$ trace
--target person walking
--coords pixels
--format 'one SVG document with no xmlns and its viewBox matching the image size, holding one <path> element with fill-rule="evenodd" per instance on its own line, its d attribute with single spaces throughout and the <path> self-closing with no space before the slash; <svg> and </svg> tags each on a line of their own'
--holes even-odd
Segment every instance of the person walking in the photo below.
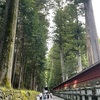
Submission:
<svg viewBox="0 0 100 100">
<path fill-rule="evenodd" d="M 43 94 L 41 93 L 39 94 L 40 100 L 42 100 L 43 96 Z"/>
<path fill-rule="evenodd" d="M 43 93 L 43 100 L 46 100 L 47 98 L 47 97 L 46 93 Z"/>
<path fill-rule="evenodd" d="M 50 97 L 52 98 L 52 93 L 50 93 Z"/>
<path fill-rule="evenodd" d="M 36 100 L 40 100 L 40 96 L 38 95 L 36 98 Z"/>
</svg>

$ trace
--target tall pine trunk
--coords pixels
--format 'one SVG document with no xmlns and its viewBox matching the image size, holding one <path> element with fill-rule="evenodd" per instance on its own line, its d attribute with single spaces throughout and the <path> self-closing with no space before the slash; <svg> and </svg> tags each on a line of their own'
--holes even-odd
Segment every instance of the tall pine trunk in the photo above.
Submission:
<svg viewBox="0 0 100 100">
<path fill-rule="evenodd" d="M 78 72 L 81 72 L 82 70 L 82 66 L 81 55 L 80 46 L 79 49 L 77 56 L 78 60 Z"/>
<path fill-rule="evenodd" d="M 23 83 L 22 84 L 23 78 L 23 68 L 24 67 L 20 66 L 20 70 L 19 77 L 18 89 L 20 89 L 21 88 Z"/>
<path fill-rule="evenodd" d="M 24 58 L 25 60 L 24 55 L 24 34 L 22 30 L 20 41 L 21 40 L 20 42 L 21 44 L 20 57 L 21 57 L 20 64 L 20 70 L 21 68 L 19 76 L 20 77 L 19 80 L 19 88 L 23 87 L 23 81 L 24 69 Z"/>
<path fill-rule="evenodd" d="M 33 79 L 34 77 L 33 82 L 33 90 L 36 90 L 36 75 L 34 73 L 34 75 Z"/>
<path fill-rule="evenodd" d="M 14 86 L 15 78 L 16 71 L 18 64 L 17 66 L 18 62 L 18 58 L 19 48 L 19 42 L 18 44 L 19 40 L 19 34 L 16 34 L 17 40 L 16 38 L 15 45 L 14 58 L 13 64 L 13 68 L 12 72 L 13 70 L 12 75 L 12 86 Z"/>
<path fill-rule="evenodd" d="M 15 74 L 17 66 L 18 55 L 18 51 L 16 50 L 14 58 L 13 68 L 12 79 L 12 87 L 14 84 L 15 78 Z"/>
<path fill-rule="evenodd" d="M 11 83 L 12 69 L 13 62 L 14 48 L 15 43 L 16 29 L 17 20 L 18 10 L 19 0 L 6 0 L 6 7 L 5 16 L 4 31 L 3 30 L 4 36 L 4 41 L 2 53 L 1 65 L 0 66 L 2 67 L 1 76 L 1 84 L 7 85 L 7 86 L 11 87 Z"/>
<path fill-rule="evenodd" d="M 89 50 L 93 50 L 92 51 L 91 54 L 93 51 L 93 61 L 92 60 L 92 56 L 92 53 L 91 56 L 91 57 L 88 58 L 91 59 L 91 60 L 88 61 L 91 61 L 92 61 L 93 62 L 91 62 L 88 63 L 92 64 L 98 61 L 99 60 L 100 60 L 99 44 L 98 41 L 97 33 L 95 23 L 93 11 L 92 5 L 92 1 L 90 0 L 86 0 L 84 4 L 85 6 L 86 20 L 86 28 L 87 34 L 90 34 L 88 35 L 90 39 L 88 40 L 92 48 L 92 49 L 90 48 Z M 87 47 L 89 48 L 89 46 Z M 89 51 L 87 52 L 89 53 Z M 89 54 L 88 55 L 90 56 Z"/>
<path fill-rule="evenodd" d="M 88 31 L 86 35 L 86 40 L 87 52 L 88 61 L 88 65 L 90 65 L 94 63 L 93 53 L 92 46 L 89 34 L 88 35 Z"/>
<path fill-rule="evenodd" d="M 34 81 L 33 83 L 34 79 L 34 71 L 32 66 L 31 70 L 30 74 L 31 72 L 30 77 L 30 86 L 29 86 L 32 91 L 33 87 Z M 34 61 L 32 65 L 33 67 L 34 65 Z"/>
<path fill-rule="evenodd" d="M 30 84 L 30 88 L 32 91 L 33 87 L 33 73 L 31 71 L 31 75 Z"/>
<path fill-rule="evenodd" d="M 64 63 L 63 50 L 61 46 L 60 48 L 60 57 L 61 63 L 62 75 L 62 80 L 63 82 L 67 79 L 64 78 L 66 78 L 65 74 L 65 70 Z"/>
<path fill-rule="evenodd" d="M 81 52 L 80 44 L 78 43 L 77 42 L 78 50 L 77 58 L 78 64 L 78 72 L 82 71 L 82 65 Z M 79 43 L 80 39 L 80 35 L 82 33 L 78 30 L 80 30 L 79 27 L 79 21 L 78 16 L 79 18 L 78 14 L 77 10 L 78 12 L 77 8 L 78 9 L 76 5 L 76 16 L 77 28 L 77 32 L 78 36 L 77 37 Z"/>
</svg>

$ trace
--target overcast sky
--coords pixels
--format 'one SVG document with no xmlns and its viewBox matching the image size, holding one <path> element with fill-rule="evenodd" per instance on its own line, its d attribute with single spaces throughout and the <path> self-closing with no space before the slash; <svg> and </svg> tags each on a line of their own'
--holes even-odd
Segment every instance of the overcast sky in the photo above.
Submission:
<svg viewBox="0 0 100 100">
<path fill-rule="evenodd" d="M 100 0 L 92 0 L 94 12 L 95 19 L 97 30 L 97 32 L 100 39 Z"/>
</svg>

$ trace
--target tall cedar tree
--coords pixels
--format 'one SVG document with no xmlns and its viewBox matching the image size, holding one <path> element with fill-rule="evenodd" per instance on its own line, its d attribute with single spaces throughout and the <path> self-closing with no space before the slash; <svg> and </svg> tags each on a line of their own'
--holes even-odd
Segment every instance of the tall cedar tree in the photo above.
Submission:
<svg viewBox="0 0 100 100">
<path fill-rule="evenodd" d="M 16 32 L 16 28 L 17 20 L 18 10 L 19 0 L 6 0 L 6 4 L 5 17 L 4 25 L 3 29 L 4 28 L 3 32 L 4 36 L 4 40 L 2 54 L 0 68 L 1 66 L 0 84 L 3 84 L 9 86 L 7 87 L 11 87 L 11 83 L 12 69 L 13 60 L 14 50 L 15 40 Z"/>
</svg>

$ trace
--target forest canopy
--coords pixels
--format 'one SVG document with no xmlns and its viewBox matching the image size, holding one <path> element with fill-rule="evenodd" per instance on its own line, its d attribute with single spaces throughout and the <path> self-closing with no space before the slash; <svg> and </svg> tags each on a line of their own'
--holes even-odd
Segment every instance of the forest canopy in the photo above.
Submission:
<svg viewBox="0 0 100 100">
<path fill-rule="evenodd" d="M 12 87 L 18 89 L 28 89 L 32 90 L 41 91 L 45 85 L 48 85 L 50 89 L 64 81 L 83 70 L 88 66 L 100 60 L 99 46 L 98 39 L 94 22 L 93 11 L 91 3 L 91 0 L 85 1 L 87 0 L 68 0 L 70 1 L 50 0 L 1 0 L 0 3 L 0 84 L 1 86 Z M 47 54 L 48 49 L 47 44 L 50 34 L 54 37 L 52 37 L 53 42 L 53 46 Z M 50 18 L 50 10 L 52 10 L 53 17 L 49 19 L 48 20 L 48 15 Z M 84 18 L 84 19 L 86 23 L 83 23 L 80 19 L 80 17 Z M 51 19 L 54 26 L 51 27 Z M 50 33 L 50 30 L 48 30 L 52 28 L 52 32 Z"/>
</svg>

